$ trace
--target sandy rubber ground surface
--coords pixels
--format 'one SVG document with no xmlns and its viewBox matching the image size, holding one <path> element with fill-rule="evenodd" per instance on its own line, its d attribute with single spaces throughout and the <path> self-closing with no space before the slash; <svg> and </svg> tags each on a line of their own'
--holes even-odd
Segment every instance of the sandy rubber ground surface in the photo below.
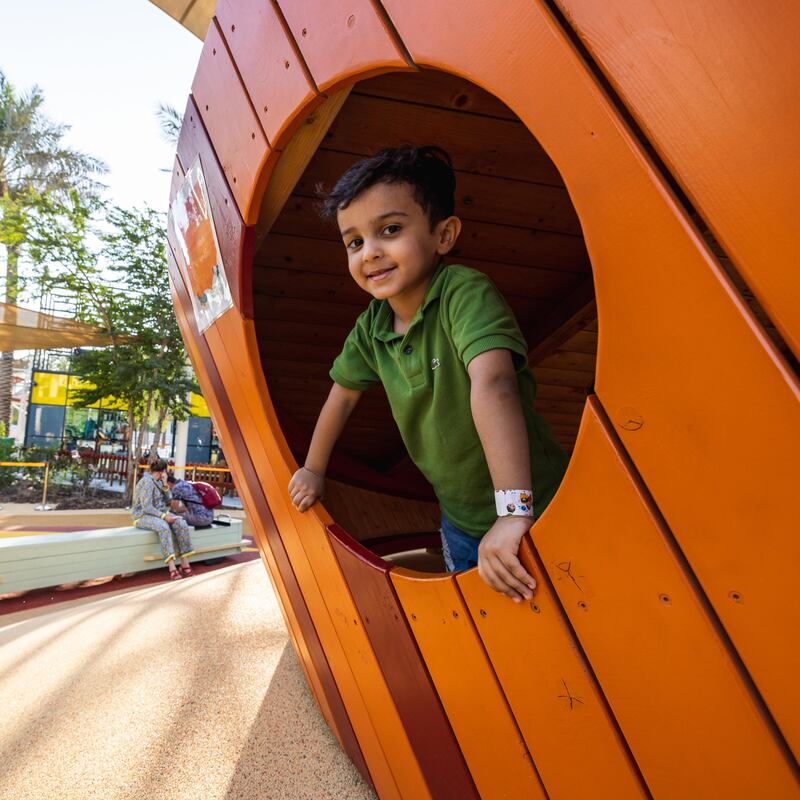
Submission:
<svg viewBox="0 0 800 800">
<path fill-rule="evenodd" d="M 157 584 L 0 617 L 0 800 L 174 799 L 311 800 L 374 798 L 374 794 L 347 759 L 324 722 L 305 683 L 262 563 L 255 560 L 177 582 Z"/>
</svg>

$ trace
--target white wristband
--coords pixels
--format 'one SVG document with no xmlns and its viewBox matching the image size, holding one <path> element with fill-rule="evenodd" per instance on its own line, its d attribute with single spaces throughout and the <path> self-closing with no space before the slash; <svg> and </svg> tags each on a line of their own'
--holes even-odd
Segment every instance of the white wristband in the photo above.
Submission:
<svg viewBox="0 0 800 800">
<path fill-rule="evenodd" d="M 528 489 L 523 490 L 509 489 L 495 491 L 496 509 L 498 517 L 507 516 L 522 516 L 533 517 L 532 491 Z"/>
</svg>

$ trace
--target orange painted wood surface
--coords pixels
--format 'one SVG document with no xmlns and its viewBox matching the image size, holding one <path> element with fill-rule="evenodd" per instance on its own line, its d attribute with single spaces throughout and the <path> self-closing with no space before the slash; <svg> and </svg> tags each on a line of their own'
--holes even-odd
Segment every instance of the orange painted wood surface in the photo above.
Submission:
<svg viewBox="0 0 800 800">
<path fill-rule="evenodd" d="M 787 602 L 786 591 L 800 567 L 800 540 L 796 535 L 797 442 L 800 438 L 800 390 L 692 226 L 571 45 L 542 4 L 511 0 L 488 8 L 477 0 L 448 0 L 429 6 L 426 25 L 421 27 L 410 6 L 397 0 L 387 0 L 384 5 L 416 63 L 454 71 L 493 92 L 519 115 L 553 159 L 567 185 L 579 215 L 593 265 L 600 325 L 596 388 L 633 459 L 787 739 L 800 753 L 800 717 L 791 711 L 800 704 L 800 648 L 785 649 L 785 632 L 800 629 L 800 604 Z"/>
<path fill-rule="evenodd" d="M 379 10 L 380 5 L 367 0 L 350 0 L 346 3 L 330 2 L 326 0 L 279 0 L 278 4 L 300 49 L 318 88 L 324 92 L 334 88 L 349 78 L 364 77 L 393 69 L 410 69 L 400 46 Z"/>
<path fill-rule="evenodd" d="M 605 429 L 598 400 L 590 397 L 571 464 L 557 497 L 532 530 L 533 540 L 556 591 L 644 777 L 654 797 L 794 797 L 797 790 L 795 778 L 770 727 L 708 612 L 705 603 L 676 553 L 645 492 L 629 471 L 615 435 Z"/>
<path fill-rule="evenodd" d="M 539 777 L 489 661 L 453 577 L 435 576 L 395 567 L 389 574 L 452 726 L 481 797 L 487 800 L 509 797 L 546 798 Z"/>
<path fill-rule="evenodd" d="M 300 110 L 312 110 L 316 98 L 320 97 L 280 13 L 271 0 L 219 0 L 216 9 L 217 19 L 270 145 L 275 149 L 281 149 L 301 121 Z"/>
<path fill-rule="evenodd" d="M 205 128 L 193 98 L 189 96 L 177 148 L 180 164 L 184 170 L 189 168 L 199 156 L 209 195 L 210 211 L 213 219 L 225 271 L 234 303 L 244 316 L 253 317 L 252 288 L 253 229 L 245 226 Z"/>
<path fill-rule="evenodd" d="M 211 353 L 203 337 L 198 335 L 192 307 L 182 281 L 173 250 L 168 248 L 175 309 L 187 347 L 222 440 L 230 443 L 228 459 L 245 502 L 258 545 L 274 584 L 299 658 L 324 717 L 353 762 L 368 782 L 371 776 L 349 717 L 349 709 L 345 707 L 330 668 L 327 656 L 315 628 L 295 575 L 277 531 L 272 515 L 266 503 L 247 447 L 243 440 Z"/>
<path fill-rule="evenodd" d="M 333 547 L 369 638 L 432 796 L 438 800 L 478 800 L 476 789 L 415 642 L 389 577 L 390 565 L 357 543 L 337 524 L 328 527 Z"/>
<path fill-rule="evenodd" d="M 800 117 L 796 88 L 800 57 L 795 34 L 800 24 L 800 7 L 795 3 L 732 3 L 719 0 L 695 4 L 689 0 L 654 0 L 645 4 L 631 0 L 615 0 L 600 5 L 589 0 L 555 0 L 761 302 L 796 353 L 800 357 L 800 275 L 795 267 L 800 246 L 800 228 L 796 223 L 800 178 L 800 157 L 797 146 Z"/>
<path fill-rule="evenodd" d="M 584 661 L 559 604 L 527 540 L 520 549 L 522 562 L 539 583 L 532 602 L 517 604 L 493 590 L 472 570 L 457 576 L 457 583 L 549 797 L 576 800 L 647 798 L 637 769 L 606 705 L 605 698 Z"/>
<path fill-rule="evenodd" d="M 289 465 L 294 463 L 281 436 L 277 442 L 274 434 L 279 430 L 269 403 L 269 394 L 262 375 L 256 374 L 259 362 L 251 324 L 227 312 L 208 329 L 205 336 L 228 392 L 228 397 L 244 436 L 283 542 L 347 707 L 373 780 L 381 797 L 429 797 L 428 790 L 365 632 L 358 622 L 358 613 L 335 558 L 325 527 L 331 520 L 315 511 L 300 515 L 291 507 L 286 489 L 291 473 Z"/>
<path fill-rule="evenodd" d="M 209 28 L 192 86 L 194 98 L 240 212 L 246 224 L 253 225 L 257 221 L 258 209 L 253 206 L 261 200 L 262 190 L 269 176 L 268 162 L 273 164 L 278 154 L 273 154 L 228 50 L 223 36 L 215 20 Z"/>
</svg>

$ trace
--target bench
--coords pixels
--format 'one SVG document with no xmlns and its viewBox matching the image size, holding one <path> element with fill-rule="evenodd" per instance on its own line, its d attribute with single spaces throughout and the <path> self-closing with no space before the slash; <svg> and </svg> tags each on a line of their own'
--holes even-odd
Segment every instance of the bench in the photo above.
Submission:
<svg viewBox="0 0 800 800">
<path fill-rule="evenodd" d="M 164 566 L 157 535 L 153 532 L 132 527 L 120 527 L 107 529 L 5 538 L 0 539 L 0 594 L 77 582 L 106 576 L 143 571 Z M 219 526 L 203 529 L 192 529 L 192 543 L 196 552 L 188 560 L 195 561 L 236 554 L 252 543 L 242 537 L 242 520 L 232 519 L 230 527 Z"/>
</svg>

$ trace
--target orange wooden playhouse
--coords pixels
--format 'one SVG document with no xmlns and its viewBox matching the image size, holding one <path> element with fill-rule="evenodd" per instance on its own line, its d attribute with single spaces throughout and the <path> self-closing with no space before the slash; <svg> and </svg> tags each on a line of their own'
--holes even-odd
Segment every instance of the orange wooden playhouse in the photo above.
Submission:
<svg viewBox="0 0 800 800">
<path fill-rule="evenodd" d="M 343 748 L 381 798 L 459 798 L 797 798 L 797 755 L 800 750 L 798 555 L 800 412 L 796 355 L 800 354 L 799 194 L 798 5 L 686 0 L 218 0 L 188 102 L 175 165 L 173 197 L 193 164 L 200 167 L 233 305 L 202 331 L 191 296 L 192 260 L 170 226 L 171 275 L 177 316 L 312 693 Z M 328 389 L 327 369 L 367 299 L 349 278 L 338 234 L 314 216 L 314 188 L 381 146 L 407 141 L 440 144 L 452 154 L 457 172 L 457 211 L 466 226 L 454 259 L 487 272 L 511 303 L 528 338 L 541 410 L 573 457 L 563 486 L 525 544 L 525 562 L 541 583 L 533 602 L 518 606 L 488 589 L 474 571 L 456 575 L 411 569 L 408 552 L 435 545 L 438 519 L 430 491 L 409 463 L 381 392 L 365 396 L 332 461 L 330 496 L 303 516 L 291 508 L 286 489 Z"/>
</svg>

